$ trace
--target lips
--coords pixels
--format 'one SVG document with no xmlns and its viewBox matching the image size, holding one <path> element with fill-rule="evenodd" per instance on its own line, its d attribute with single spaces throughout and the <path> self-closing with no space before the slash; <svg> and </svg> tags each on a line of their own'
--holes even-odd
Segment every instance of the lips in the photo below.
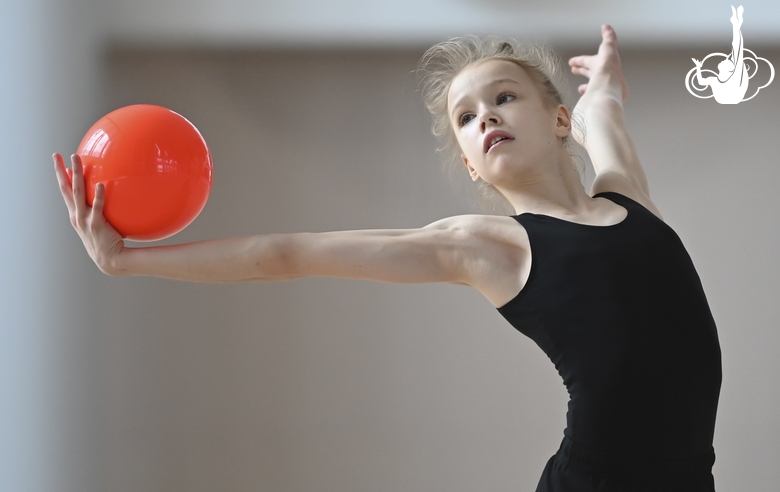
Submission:
<svg viewBox="0 0 780 492">
<path fill-rule="evenodd" d="M 506 132 L 499 130 L 495 130 L 488 133 L 485 137 L 483 141 L 483 148 L 485 153 L 488 153 L 493 147 L 501 142 L 505 141 L 514 140 L 512 136 Z"/>
</svg>

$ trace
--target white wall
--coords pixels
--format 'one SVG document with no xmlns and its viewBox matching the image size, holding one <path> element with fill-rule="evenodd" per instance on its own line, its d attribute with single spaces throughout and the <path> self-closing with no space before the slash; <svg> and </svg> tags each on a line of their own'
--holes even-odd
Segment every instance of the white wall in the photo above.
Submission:
<svg viewBox="0 0 780 492">
<path fill-rule="evenodd" d="M 97 98 L 99 44 L 95 42 L 97 14 L 89 0 L 50 1 L 32 0 L 0 3 L 0 106 L 0 146 L 3 150 L 4 191 L 0 196 L 0 210 L 3 220 L 3 239 L 0 243 L 0 313 L 0 490 L 12 492 L 31 491 L 99 490 L 100 465 L 99 440 L 94 424 L 99 418 L 95 382 L 99 375 L 94 333 L 89 319 L 100 311 L 86 306 L 96 301 L 96 287 L 85 279 L 88 266 L 78 245 L 66 239 L 71 233 L 55 182 L 50 154 L 55 151 L 70 152 L 86 123 L 96 117 L 93 101 Z"/>
<path fill-rule="evenodd" d="M 518 36 L 529 39 L 572 44 L 595 39 L 592 27 L 606 22 L 615 25 L 624 46 L 675 46 L 680 44 L 721 42 L 722 48 L 728 50 L 731 33 L 731 4 L 740 5 L 734 1 L 686 0 L 640 1 L 600 0 L 596 2 L 580 2 L 572 0 L 413 0 L 376 1 L 372 0 L 138 0 L 134 1 L 114 0 L 111 4 L 111 36 L 128 42 L 145 44 L 174 43 L 269 45 L 295 45 L 356 44 L 382 46 L 422 45 L 464 33 L 491 33 Z M 744 32 L 746 43 L 766 44 L 777 40 L 777 27 L 780 23 L 780 4 L 773 0 L 752 0 L 745 3 Z"/>
</svg>

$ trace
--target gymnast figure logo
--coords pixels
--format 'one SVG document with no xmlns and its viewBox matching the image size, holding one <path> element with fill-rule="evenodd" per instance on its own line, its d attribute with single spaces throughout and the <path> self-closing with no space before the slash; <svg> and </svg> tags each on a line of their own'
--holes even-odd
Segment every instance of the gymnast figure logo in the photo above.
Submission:
<svg viewBox="0 0 780 492">
<path fill-rule="evenodd" d="M 741 33 L 743 6 L 739 6 L 736 11 L 732 5 L 732 16 L 730 20 L 733 28 L 732 52 L 728 55 L 721 53 L 712 53 L 700 61 L 692 59 L 696 66 L 687 73 L 685 81 L 686 87 L 692 95 L 704 99 L 712 97 L 720 104 L 735 104 L 752 99 L 763 88 L 769 85 L 774 77 L 774 68 L 771 63 L 743 46 L 743 38 Z M 765 62 L 770 70 L 769 80 L 764 85 L 757 88 L 753 94 L 745 98 L 750 79 L 758 73 L 759 60 Z M 718 66 L 719 73 L 702 68 L 703 63 L 710 57 L 723 57 Z M 706 91 L 707 87 L 712 88 L 712 94 L 704 96 L 695 93 L 694 90 L 699 92 Z M 704 77 L 701 73 L 709 73 L 715 76 Z M 751 56 L 746 56 L 745 52 L 749 52 Z"/>
</svg>

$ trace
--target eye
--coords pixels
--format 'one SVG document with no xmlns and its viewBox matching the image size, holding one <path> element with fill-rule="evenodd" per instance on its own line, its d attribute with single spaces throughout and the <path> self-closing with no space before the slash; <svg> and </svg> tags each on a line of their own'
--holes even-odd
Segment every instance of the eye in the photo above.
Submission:
<svg viewBox="0 0 780 492">
<path fill-rule="evenodd" d="M 458 119 L 459 126 L 463 126 L 473 119 L 476 115 L 469 113 L 464 113 L 464 114 L 460 116 L 459 121 Z"/>
<path fill-rule="evenodd" d="M 517 97 L 513 94 L 509 93 L 501 93 L 497 98 L 497 104 L 503 104 L 511 101 L 515 99 Z"/>
</svg>

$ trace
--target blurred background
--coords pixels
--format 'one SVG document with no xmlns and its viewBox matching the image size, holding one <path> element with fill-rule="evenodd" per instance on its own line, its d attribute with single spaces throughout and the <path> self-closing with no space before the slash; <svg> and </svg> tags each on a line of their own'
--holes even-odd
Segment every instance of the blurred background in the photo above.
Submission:
<svg viewBox="0 0 780 492">
<path fill-rule="evenodd" d="M 203 285 L 142 278 L 108 278 L 94 267 L 69 224 L 52 169 L 51 153 L 72 154 L 89 126 L 108 111 L 132 103 L 161 104 L 182 113 L 200 128 L 215 155 L 214 188 L 202 216 L 168 243 L 254 233 L 421 226 L 445 216 L 476 211 L 472 191 L 450 181 L 440 165 L 413 71 L 423 50 L 435 42 L 466 33 L 504 34 L 553 46 L 563 57 L 596 53 L 602 22 L 615 26 L 631 93 L 625 105 L 628 123 L 651 183 L 654 200 L 688 247 L 701 276 L 720 331 L 725 373 L 716 434 L 716 483 L 719 491 L 774 490 L 780 482 L 779 350 L 780 226 L 778 115 L 780 111 L 780 82 L 775 81 L 750 101 L 728 107 L 689 95 L 683 82 L 694 58 L 731 51 L 730 3 L 709 1 L 599 2 L 499 0 L 332 1 L 300 0 L 28 0 L 0 4 L 0 126 L 6 179 L 0 202 L 3 224 L 0 318 L 0 489 L 4 491 L 417 491 L 533 490 L 546 460 L 557 450 L 565 423 L 566 393 L 550 361 L 475 292 L 452 285 L 401 286 L 317 278 L 273 284 Z M 773 0 L 744 2 L 744 45 L 780 69 L 780 6 Z M 575 103 L 578 79 L 572 78 L 567 92 Z M 769 80 L 764 64 L 755 79 Z"/>
</svg>

